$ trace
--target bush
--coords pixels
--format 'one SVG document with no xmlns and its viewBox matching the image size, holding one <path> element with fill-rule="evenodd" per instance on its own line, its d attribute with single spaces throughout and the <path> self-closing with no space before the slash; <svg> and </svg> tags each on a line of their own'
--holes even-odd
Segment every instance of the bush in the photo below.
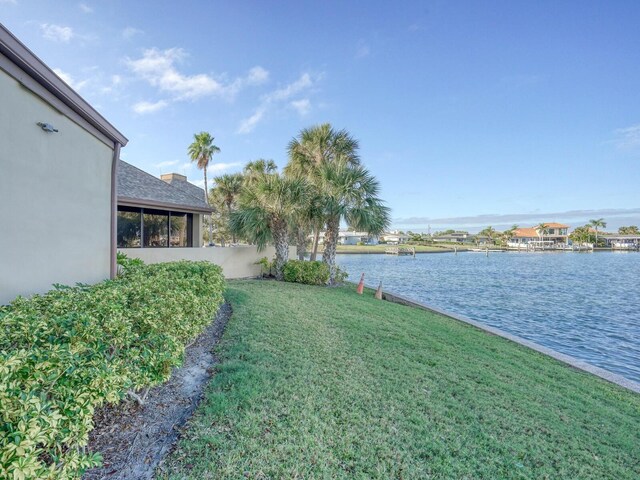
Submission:
<svg viewBox="0 0 640 480">
<path fill-rule="evenodd" d="M 84 470 L 100 463 L 100 455 L 85 452 L 95 408 L 105 403 L 118 403 L 128 392 L 160 384 L 169 378 L 172 368 L 181 364 L 186 344 L 205 329 L 223 301 L 224 280 L 220 267 L 206 262 L 178 262 L 152 265 L 129 265 L 123 276 L 92 286 L 63 287 L 29 299 L 19 297 L 11 305 L 0 310 L 0 478 L 70 479 L 79 477 Z"/>
<path fill-rule="evenodd" d="M 328 265 L 320 261 L 311 261 L 289 260 L 285 265 L 283 270 L 285 282 L 290 282 L 314 285 L 325 285 L 329 279 L 329 269 Z"/>
</svg>

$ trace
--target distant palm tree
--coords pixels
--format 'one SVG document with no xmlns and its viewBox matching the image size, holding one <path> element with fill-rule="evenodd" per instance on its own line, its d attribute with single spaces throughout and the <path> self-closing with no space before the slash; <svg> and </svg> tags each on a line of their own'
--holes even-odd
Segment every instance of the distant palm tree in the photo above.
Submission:
<svg viewBox="0 0 640 480">
<path fill-rule="evenodd" d="M 306 201 L 307 190 L 304 180 L 287 178 L 277 174 L 261 176 L 251 188 L 247 187 L 243 188 L 238 200 L 238 209 L 231 213 L 230 222 L 231 230 L 257 245 L 259 251 L 263 250 L 269 241 L 274 241 L 276 256 L 274 268 L 276 280 L 283 280 L 283 268 L 288 260 L 289 236 L 289 227 L 295 220 L 297 212 Z"/>
<path fill-rule="evenodd" d="M 547 232 L 548 228 L 549 228 L 547 224 L 543 223 L 541 223 L 534 227 L 536 231 L 537 231 L 539 236 L 541 236 L 542 242 L 544 242 L 544 236 Z"/>
<path fill-rule="evenodd" d="M 607 224 L 604 220 L 604 218 L 600 218 L 598 219 L 591 219 L 588 224 L 588 225 L 592 226 L 595 230 L 595 244 L 597 247 L 598 243 L 598 228 L 600 227 L 605 229 Z"/>
<path fill-rule="evenodd" d="M 618 229 L 618 233 L 621 235 L 637 235 L 640 233 L 638 227 L 639 226 L 632 225 L 630 226 L 623 226 Z"/>
<path fill-rule="evenodd" d="M 251 184 L 255 183 L 260 176 L 275 173 L 277 170 L 277 166 L 273 160 L 257 159 L 259 160 L 252 161 L 246 164 L 243 171 L 244 179 L 247 184 Z"/>
<path fill-rule="evenodd" d="M 222 200 L 227 210 L 230 219 L 232 209 L 237 197 L 240 193 L 243 186 L 244 179 L 242 174 L 238 173 L 233 174 L 227 174 L 213 178 L 216 184 L 215 189 Z M 236 235 L 232 232 L 232 242 L 236 243 L 237 239 Z"/>
<path fill-rule="evenodd" d="M 196 162 L 199 169 L 203 170 L 204 174 L 204 191 L 205 201 L 209 205 L 209 195 L 207 179 L 207 169 L 212 158 L 215 153 L 220 153 L 220 148 L 213 144 L 215 138 L 207 132 L 201 132 L 194 135 L 194 141 L 188 146 L 188 153 L 192 162 Z M 209 244 L 212 245 L 213 231 L 213 225 L 211 216 L 210 215 L 209 224 Z"/>
<path fill-rule="evenodd" d="M 488 226 L 488 227 L 479 232 L 479 235 L 485 236 L 489 239 L 491 243 L 493 243 L 493 239 L 496 233 L 496 231 L 492 226 Z"/>
</svg>

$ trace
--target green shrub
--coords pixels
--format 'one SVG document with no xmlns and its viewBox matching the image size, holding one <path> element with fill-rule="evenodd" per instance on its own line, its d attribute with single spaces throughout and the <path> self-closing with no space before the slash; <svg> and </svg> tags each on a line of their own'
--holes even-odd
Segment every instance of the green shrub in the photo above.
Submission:
<svg viewBox="0 0 640 480">
<path fill-rule="evenodd" d="M 186 344 L 205 329 L 223 301 L 224 280 L 220 267 L 206 262 L 177 262 L 151 265 L 129 265 L 124 275 L 92 286 L 64 287 L 27 299 L 19 297 L 10 306 L 0 309 L 0 478 L 75 479 L 86 469 L 99 464 L 100 454 L 85 452 L 94 410 L 105 402 L 116 404 L 126 393 L 159 384 L 168 379 L 172 368 L 181 364 Z"/>
<path fill-rule="evenodd" d="M 284 276 L 284 281 L 289 282 L 300 283 L 314 285 L 323 285 L 327 283 L 329 279 L 329 268 L 327 264 L 319 261 L 311 261 L 289 260 L 285 265 L 283 270 Z"/>
<path fill-rule="evenodd" d="M 123 252 L 117 252 L 117 264 L 119 268 L 119 272 L 128 269 L 126 268 L 137 267 L 144 265 L 143 260 L 136 258 L 131 258 Z"/>
</svg>

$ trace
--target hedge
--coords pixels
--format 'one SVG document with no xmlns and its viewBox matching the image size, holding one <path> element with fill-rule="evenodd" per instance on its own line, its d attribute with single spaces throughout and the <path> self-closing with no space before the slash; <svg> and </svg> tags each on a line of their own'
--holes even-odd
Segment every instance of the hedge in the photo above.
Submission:
<svg viewBox="0 0 640 480">
<path fill-rule="evenodd" d="M 329 268 L 327 264 L 320 261 L 312 261 L 290 260 L 284 265 L 283 269 L 284 281 L 290 282 L 314 285 L 326 285 L 329 279 Z"/>
<path fill-rule="evenodd" d="M 206 262 L 176 262 L 128 267 L 123 276 L 92 286 L 60 287 L 45 294 L 27 299 L 18 297 L 10 306 L 0 308 L 0 478 L 70 479 L 79 477 L 85 469 L 101 464 L 100 454 L 86 452 L 89 431 L 93 428 L 92 417 L 95 409 L 107 402 L 116 405 L 127 393 L 160 384 L 169 378 L 172 368 L 181 364 L 186 344 L 203 331 L 223 302 L 224 278 L 219 267 Z"/>
</svg>

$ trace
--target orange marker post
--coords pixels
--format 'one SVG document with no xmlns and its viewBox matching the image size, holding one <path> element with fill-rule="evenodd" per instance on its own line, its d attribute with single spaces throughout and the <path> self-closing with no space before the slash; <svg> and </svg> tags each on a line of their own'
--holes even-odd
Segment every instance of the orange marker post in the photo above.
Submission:
<svg viewBox="0 0 640 480">
<path fill-rule="evenodd" d="M 363 294 L 364 284 L 364 279 L 365 275 L 366 274 L 362 273 L 360 281 L 357 287 L 357 293 L 362 295 Z"/>
</svg>

